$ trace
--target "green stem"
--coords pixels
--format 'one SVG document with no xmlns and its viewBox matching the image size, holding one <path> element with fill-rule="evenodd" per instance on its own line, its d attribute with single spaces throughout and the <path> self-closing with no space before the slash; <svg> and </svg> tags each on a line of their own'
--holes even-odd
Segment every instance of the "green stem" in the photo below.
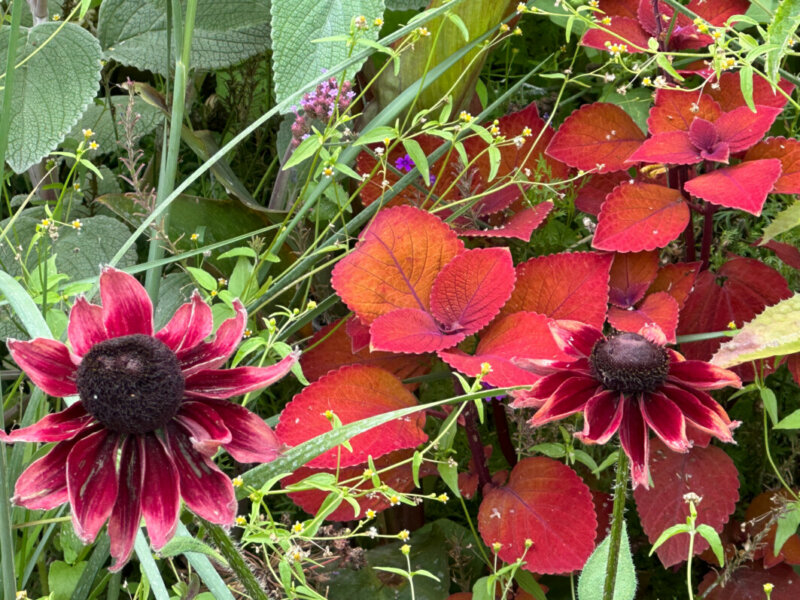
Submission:
<svg viewBox="0 0 800 600">
<path fill-rule="evenodd" d="M 692 561 L 694 553 L 694 541 L 696 533 L 694 530 L 694 523 L 692 523 L 693 531 L 689 532 L 690 538 L 688 554 L 687 567 L 687 586 L 688 596 L 689 600 L 693 600 L 693 588 L 691 575 L 692 565 Z"/>
<path fill-rule="evenodd" d="M 235 546 L 229 535 L 219 526 L 200 519 L 200 520 L 221 553 L 225 558 L 239 581 L 244 587 L 249 597 L 253 600 L 268 600 L 266 593 L 256 579 L 252 572 Z"/>
<path fill-rule="evenodd" d="M 621 447 L 618 452 L 617 470 L 614 493 L 613 516 L 611 527 L 606 573 L 606 577 L 603 590 L 603 600 L 613 600 L 614 596 L 621 538 L 624 521 L 624 510 L 627 487 L 628 469 L 628 458 Z"/>
<path fill-rule="evenodd" d="M 175 68 L 172 105 L 169 123 L 169 134 L 166 157 L 162 164 L 157 191 L 156 206 L 160 205 L 174 192 L 181 138 L 182 123 L 184 117 L 187 74 L 189 70 L 191 45 L 196 14 L 197 0 L 188 0 L 182 38 L 176 34 L 176 41 L 181 45 Z M 162 270 L 159 265 L 146 273 L 145 286 L 153 302 L 157 301 Z M 156 234 L 150 240 L 148 255 L 148 261 L 152 262 L 163 258 L 163 248 Z M 161 229 L 166 236 L 169 224 L 169 209 L 167 209 L 162 218 Z M 180 30 L 181 11 L 173 11 L 176 22 L 176 32 Z M 180 9 L 179 1 L 176 8 Z"/>
</svg>

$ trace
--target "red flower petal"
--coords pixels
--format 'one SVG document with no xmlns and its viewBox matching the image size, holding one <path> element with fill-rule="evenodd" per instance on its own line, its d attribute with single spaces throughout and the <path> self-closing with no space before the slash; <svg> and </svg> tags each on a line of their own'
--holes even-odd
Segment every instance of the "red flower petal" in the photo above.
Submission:
<svg viewBox="0 0 800 600">
<path fill-rule="evenodd" d="M 66 477 L 66 463 L 68 455 L 79 439 L 74 439 L 58 443 L 44 456 L 31 464 L 19 477 L 16 483 L 12 502 L 32 510 L 49 510 L 68 501 L 68 495 Z"/>
<path fill-rule="evenodd" d="M 231 432 L 232 437 L 230 441 L 223 444 L 227 452 L 237 461 L 243 463 L 261 463 L 273 461 L 280 453 L 284 445 L 269 426 L 258 415 L 239 405 L 229 401 L 207 399 L 202 402 L 213 408 Z"/>
<path fill-rule="evenodd" d="M 190 440 L 197 451 L 209 457 L 213 457 L 220 445 L 230 442 L 232 434 L 219 414 L 212 408 L 201 402 L 184 401 L 181 405 L 178 413 L 175 418 L 190 434 Z"/>
<path fill-rule="evenodd" d="M 409 308 L 396 310 L 380 316 L 372 324 L 370 329 L 371 337 L 371 349 L 389 352 L 420 354 L 432 352 L 454 346 L 464 339 L 467 334 L 458 329 L 452 334 L 443 333 L 440 326 L 428 312 L 418 309 Z"/>
<path fill-rule="evenodd" d="M 266 367 L 239 367 L 231 369 L 207 369 L 196 372 L 185 379 L 185 394 L 190 397 L 197 398 L 210 398 L 225 399 L 258 390 L 269 386 L 283 377 L 288 373 L 297 361 L 296 353 L 291 353 L 276 364 Z"/>
<path fill-rule="evenodd" d="M 380 211 L 369 228 L 364 231 L 354 251 L 339 262 L 333 270 L 331 283 L 344 302 L 365 323 L 371 324 L 378 316 L 400 308 L 428 309 L 431 289 L 441 269 L 463 250 L 463 244 L 452 229 L 435 216 L 416 208 L 403 206 Z"/>
<path fill-rule="evenodd" d="M 619 430 L 620 441 L 623 449 L 630 461 L 631 478 L 634 490 L 641 485 L 645 487 L 649 487 L 648 461 L 649 457 L 649 435 L 645 421 L 639 406 L 639 400 L 633 396 L 619 400 L 625 404 L 623 417 Z"/>
<path fill-rule="evenodd" d="M 728 386 L 741 387 L 741 379 L 731 371 L 711 364 L 707 362 L 694 360 L 682 360 L 670 363 L 668 380 L 675 381 L 693 389 L 704 390 L 720 389 Z"/>
<path fill-rule="evenodd" d="M 706 86 L 706 93 L 719 103 L 723 111 L 728 112 L 740 107 L 747 106 L 741 91 L 740 75 L 738 70 L 722 73 L 717 86 Z M 757 75 L 753 80 L 753 102 L 757 107 L 764 106 L 779 108 L 783 108 L 789 99 L 781 93 L 773 90 L 770 81 Z M 796 86 L 780 78 L 777 86 L 787 94 L 791 94 Z M 713 9 L 713 5 L 709 8 Z"/>
<path fill-rule="evenodd" d="M 108 339 L 108 335 L 103 322 L 103 307 L 89 303 L 83 296 L 79 296 L 70 311 L 68 325 L 68 337 L 73 353 L 80 358 L 95 344 Z"/>
<path fill-rule="evenodd" d="M 672 296 L 665 292 L 658 292 L 646 296 L 643 302 L 634 309 L 625 310 L 615 307 L 609 308 L 608 319 L 609 323 L 618 330 L 636 333 L 646 326 L 656 324 L 664 334 L 666 343 L 675 343 L 676 339 L 675 333 L 678 324 L 679 308 L 678 304 Z"/>
<path fill-rule="evenodd" d="M 576 376 L 574 372 L 566 370 L 559 370 L 554 373 L 544 376 L 534 383 L 529 390 L 524 390 L 514 393 L 515 400 L 510 404 L 514 408 L 539 408 L 567 381 Z M 589 377 L 588 373 L 583 376 Z"/>
<path fill-rule="evenodd" d="M 684 186 L 686 191 L 713 204 L 740 209 L 755 215 L 759 215 L 768 193 L 772 190 L 781 173 L 781 162 L 776 159 L 763 159 L 741 163 L 735 166 L 718 169 L 691 179 Z"/>
<path fill-rule="evenodd" d="M 487 492 L 478 513 L 479 531 L 485 543 L 490 546 L 497 542 L 501 543 L 498 557 L 509 564 L 524 557 L 522 568 L 529 571 L 548 574 L 569 572 L 581 568 L 593 550 L 597 523 L 591 492 L 584 482 L 568 467 L 552 459 L 544 457 L 523 458 L 513 469 L 507 486 L 494 488 Z M 533 544 L 525 544 L 528 539 Z"/>
<path fill-rule="evenodd" d="M 0 429 L 0 441 L 11 443 L 19 441 L 34 442 L 52 442 L 66 440 L 73 438 L 91 422 L 93 417 L 86 412 L 81 402 L 76 402 L 71 406 L 57 413 L 48 414 L 36 423 L 30 426 L 14 430 L 8 436 Z"/>
<path fill-rule="evenodd" d="M 771 137 L 757 144 L 748 150 L 744 158 L 745 161 L 750 161 L 773 158 L 781 160 L 781 174 L 772 191 L 774 193 L 791 194 L 800 193 L 800 143 L 797 139 L 780 137 Z"/>
<path fill-rule="evenodd" d="M 515 267 L 517 279 L 511 296 L 500 312 L 503 316 L 518 312 L 535 312 L 546 315 L 554 319 L 570 319 L 580 321 L 600 329 L 605 321 L 608 299 L 608 286 L 609 272 L 613 257 L 607 254 L 589 253 L 561 253 L 532 259 Z M 569 277 L 564 277 L 564 273 L 569 273 Z"/>
<path fill-rule="evenodd" d="M 103 312 L 103 321 L 109 338 L 135 334 L 153 335 L 153 310 L 152 303 L 144 287 L 131 275 L 111 267 L 104 267 L 100 277 L 100 290 Z"/>
<path fill-rule="evenodd" d="M 722 114 L 714 124 L 721 140 L 729 144 L 731 152 L 739 152 L 747 149 L 759 142 L 769 130 L 774 121 L 781 112 L 780 108 L 761 106 L 755 113 L 745 106 Z"/>
<path fill-rule="evenodd" d="M 632 306 L 641 299 L 657 275 L 658 269 L 658 252 L 651 251 L 647 252 L 616 254 L 610 271 L 609 292 L 609 302 L 623 308 Z"/>
<path fill-rule="evenodd" d="M 712 122 L 716 120 L 722 112 L 718 103 L 709 96 L 704 94 L 699 95 L 695 92 L 679 90 L 658 89 L 656 93 L 655 105 L 650 111 L 648 121 L 648 129 L 652 135 L 673 131 L 681 131 L 688 132 L 692 122 L 696 117 Z"/>
<path fill-rule="evenodd" d="M 678 237 L 689 221 L 689 210 L 680 192 L 664 186 L 636 182 L 632 184 L 622 184 L 609 195 L 601 210 L 592 245 L 598 249 L 622 252 L 633 252 L 663 247 Z"/>
<path fill-rule="evenodd" d="M 158 551 L 174 534 L 177 526 L 180 507 L 180 492 L 178 471 L 166 447 L 156 434 L 139 435 L 140 454 L 144 457 L 143 494 L 141 502 L 142 509 L 152 546 Z"/>
<path fill-rule="evenodd" d="M 596 327 L 575 321 L 563 320 L 552 322 L 551 328 L 554 338 L 561 349 L 569 355 L 574 357 L 583 358 L 589 357 L 594 346 L 599 340 L 603 338 L 602 332 Z"/>
<path fill-rule="evenodd" d="M 652 544 L 666 528 L 679 523 L 684 523 L 689 513 L 689 507 L 684 498 L 685 493 L 694 492 L 704 500 L 696 505 L 698 524 L 707 524 L 719 532 L 732 514 L 739 496 L 738 491 L 739 484 L 736 467 L 724 451 L 717 447 L 693 448 L 687 453 L 673 453 L 659 439 L 653 439 L 652 450 L 651 473 L 654 486 L 649 490 L 638 488 L 634 489 L 634 496 L 643 528 Z M 668 539 L 656 552 L 664 565 L 668 567 L 686 560 L 688 552 L 689 535 L 682 533 Z M 709 545 L 701 536 L 695 536 L 694 554 L 702 553 Z"/>
<path fill-rule="evenodd" d="M 561 419 L 583 410 L 586 404 L 598 391 L 601 384 L 593 378 L 575 374 L 563 383 L 546 401 L 528 422 L 532 426 L 539 426 L 552 421 Z"/>
<path fill-rule="evenodd" d="M 296 395 L 283 411 L 276 430 L 278 438 L 290 445 L 297 445 L 331 430 L 331 423 L 325 414 L 329 409 L 344 424 L 403 408 L 411 407 L 417 404 L 416 398 L 391 374 L 377 367 L 361 365 L 345 366 L 318 380 Z M 353 452 L 340 448 L 334 448 L 307 462 L 308 467 L 323 468 L 348 467 L 366 462 L 368 456 L 378 457 L 395 450 L 416 447 L 428 439 L 423 430 L 425 419 L 424 413 L 420 412 L 400 420 L 395 420 L 369 430 L 350 439 Z"/>
<path fill-rule="evenodd" d="M 686 435 L 686 429 L 684 416 L 681 410 L 666 396 L 658 392 L 646 393 L 638 403 L 646 423 L 670 449 L 676 452 L 685 452 L 690 445 Z"/>
<path fill-rule="evenodd" d="M 38 338 L 32 341 L 21 341 L 8 338 L 7 346 L 14 360 L 36 385 L 49 395 L 59 397 L 68 396 L 78 394 L 74 379 L 77 368 L 67 347 L 59 341 L 42 338 Z"/>
<path fill-rule="evenodd" d="M 172 350 L 176 352 L 192 349 L 206 338 L 212 332 L 213 322 L 211 308 L 207 305 L 200 294 L 195 290 L 192 295 L 191 302 L 181 305 L 170 320 L 155 336 Z"/>
<path fill-rule="evenodd" d="M 122 450 L 120 463 L 119 488 L 116 500 L 109 520 L 108 531 L 110 542 L 110 554 L 115 560 L 109 570 L 113 572 L 119 571 L 129 559 L 133 549 L 141 518 L 141 499 L 144 481 L 144 458 L 140 452 L 137 438 L 129 435 L 122 444 Z"/>
<path fill-rule="evenodd" d="M 66 464 L 66 475 L 69 499 L 72 509 L 72 522 L 76 534 L 83 542 L 90 542 L 94 540 L 98 532 L 110 515 L 117 497 L 118 485 L 116 469 L 116 456 L 120 435 L 105 429 L 78 440 L 69 454 Z"/>
<path fill-rule="evenodd" d="M 474 229 L 462 230 L 458 231 L 458 236 L 467 237 L 506 238 L 513 238 L 528 242 L 533 231 L 543 223 L 554 206 L 552 202 L 542 202 L 534 207 L 518 212 L 505 223 L 497 227 L 484 230 Z"/>
<path fill-rule="evenodd" d="M 176 353 L 184 376 L 188 377 L 200 371 L 216 369 L 226 362 L 228 358 L 234 351 L 241 341 L 246 326 L 247 314 L 245 309 L 239 300 L 235 300 L 233 304 L 235 315 L 222 323 L 217 330 L 214 339 L 208 342 L 202 342 Z"/>
<path fill-rule="evenodd" d="M 581 40 L 581 45 L 602 50 L 607 50 L 606 43 L 617 44 L 623 43 L 627 45 L 627 53 L 632 54 L 642 52 L 647 48 L 648 36 L 641 26 L 637 19 L 621 16 L 611 16 L 611 23 L 603 26 L 612 33 L 596 28 L 591 28 L 584 34 Z"/>
<path fill-rule="evenodd" d="M 694 164 L 704 160 L 698 149 L 691 140 L 688 132 L 680 131 L 669 131 L 664 133 L 658 133 L 643 142 L 628 158 L 627 163 L 645 162 L 650 163 L 685 164 Z"/>
<path fill-rule="evenodd" d="M 731 430 L 739 424 L 732 422 L 722 407 L 709 395 L 701 391 L 685 389 L 681 387 L 667 384 L 661 387 L 662 392 L 671 399 L 693 426 L 708 434 L 712 435 L 725 442 L 733 442 Z"/>
<path fill-rule="evenodd" d="M 166 427 L 170 451 L 179 475 L 181 495 L 189 509 L 199 516 L 213 523 L 225 526 L 231 525 L 235 519 L 237 505 L 233 486 L 229 478 L 209 459 L 195 450 L 191 442 L 187 431 L 173 423 L 169 423 Z"/>
<path fill-rule="evenodd" d="M 607 103 L 595 103 L 585 105 L 573 112 L 560 127 L 547 149 L 547 154 L 573 167 L 588 171 L 596 169 L 599 173 L 625 170 L 628 166 L 626 160 L 641 144 L 645 139 L 645 135 L 628 114 L 620 107 Z"/>
<path fill-rule="evenodd" d="M 694 285 L 697 274 L 700 271 L 701 262 L 694 262 L 692 263 L 678 263 L 666 265 L 660 268 L 656 277 L 648 290 L 648 294 L 663 291 L 668 293 L 677 301 L 680 308 L 682 308 Z"/>
<path fill-rule="evenodd" d="M 594 395 L 587 403 L 584 409 L 584 427 L 582 432 L 575 435 L 586 443 L 606 444 L 618 430 L 622 421 L 625 403 L 620 398 L 620 393 L 612 390 L 605 390 Z"/>
</svg>

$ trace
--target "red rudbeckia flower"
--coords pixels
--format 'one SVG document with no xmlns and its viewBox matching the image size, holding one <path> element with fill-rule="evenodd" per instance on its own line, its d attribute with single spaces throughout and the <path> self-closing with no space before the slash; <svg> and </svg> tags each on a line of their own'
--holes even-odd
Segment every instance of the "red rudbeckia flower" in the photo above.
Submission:
<svg viewBox="0 0 800 600">
<path fill-rule="evenodd" d="M 153 333 L 153 306 L 143 286 L 132 275 L 106 267 L 100 277 L 101 308 L 79 297 L 72 308 L 68 326 L 69 347 L 58 341 L 40 338 L 30 341 L 8 340 L 8 347 L 15 361 L 42 391 L 57 397 L 79 395 L 80 399 L 62 412 L 48 415 L 36 424 L 0 436 L 3 441 L 58 442 L 48 454 L 31 464 L 17 480 L 13 502 L 30 509 L 50 509 L 69 501 L 76 533 L 85 543 L 93 540 L 107 520 L 115 571 L 121 568 L 129 558 L 143 516 L 154 548 L 159 549 L 173 536 L 178 520 L 181 497 L 193 512 L 213 523 L 230 526 L 235 518 L 236 502 L 232 481 L 210 460 L 220 445 L 240 463 L 265 462 L 275 459 L 283 445 L 260 417 L 225 399 L 260 389 L 285 376 L 297 359 L 293 354 L 273 366 L 220 369 L 241 341 L 248 315 L 240 302 L 234 301 L 235 316 L 221 323 L 212 340 L 206 341 L 213 328 L 211 309 L 195 291 L 190 302 L 181 306 L 163 330 Z"/>
<path fill-rule="evenodd" d="M 731 431 L 740 423 L 731 421 L 722 407 L 705 391 L 730 386 L 741 387 L 741 381 L 734 373 L 702 361 L 687 360 L 679 353 L 663 346 L 665 341 L 661 332 L 619 333 L 607 338 L 591 326 L 572 321 L 560 321 L 553 328 L 554 336 L 566 352 L 576 357 L 573 362 L 553 363 L 536 371 L 546 373 L 529 391 L 519 392 L 512 406 L 539 408 L 528 423 L 537 426 L 583 411 L 584 415 L 583 431 L 575 435 L 584 442 L 603 444 L 619 431 L 622 448 L 630 459 L 633 484 L 649 486 L 649 427 L 672 450 L 685 453 L 692 445 L 686 434 L 686 424 L 726 442 L 733 442 Z"/>
</svg>

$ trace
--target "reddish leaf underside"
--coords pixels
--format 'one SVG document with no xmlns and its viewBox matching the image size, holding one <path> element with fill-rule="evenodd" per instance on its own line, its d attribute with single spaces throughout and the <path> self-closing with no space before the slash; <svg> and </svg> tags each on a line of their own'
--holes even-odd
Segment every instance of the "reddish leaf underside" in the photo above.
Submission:
<svg viewBox="0 0 800 600">
<path fill-rule="evenodd" d="M 467 237 L 508 238 L 520 239 L 525 242 L 529 241 L 534 230 L 540 226 L 554 207 L 553 202 L 543 202 L 531 208 L 527 208 L 513 215 L 507 222 L 492 228 L 483 230 L 477 229 L 460 230 L 457 235 Z"/>
<path fill-rule="evenodd" d="M 575 168 L 602 173 L 625 170 L 629 165 L 625 161 L 644 141 L 645 135 L 628 114 L 621 107 L 608 103 L 594 103 L 583 106 L 572 113 L 560 127 L 547 149 L 548 155 Z"/>
<path fill-rule="evenodd" d="M 671 452 L 658 438 L 651 439 L 650 472 L 654 486 L 648 490 L 640 485 L 633 491 L 643 528 L 652 544 L 664 530 L 673 525 L 685 523 L 690 510 L 684 498 L 685 494 L 692 492 L 704 498 L 697 506 L 698 524 L 706 524 L 720 532 L 734 510 L 739 496 L 738 472 L 731 458 L 720 447 L 692 448 L 688 453 Z M 663 565 L 668 567 L 685 561 L 688 555 L 689 534 L 677 534 L 658 548 L 657 553 Z M 694 553 L 699 554 L 709 546 L 701 536 L 695 536 Z"/>
<path fill-rule="evenodd" d="M 369 324 L 379 316 L 400 308 L 411 308 L 427 310 L 432 286 L 441 269 L 463 250 L 463 244 L 452 229 L 435 216 L 417 208 L 402 206 L 380 211 L 372 223 L 363 233 L 353 252 L 340 261 L 333 270 L 331 284 L 345 303 L 365 324 Z"/>
<path fill-rule="evenodd" d="M 295 446 L 324 433 L 331 431 L 332 425 L 325 413 L 330 410 L 345 424 L 391 411 L 417 405 L 416 398 L 403 386 L 401 381 L 387 371 L 375 366 L 353 365 L 344 367 L 321 378 L 296 395 L 283 411 L 275 432 L 284 443 Z M 375 458 L 396 450 L 415 447 L 428 439 L 423 430 L 425 421 L 424 412 L 419 412 L 399 420 L 395 420 L 371 429 L 350 439 L 352 452 L 342 447 L 333 448 L 308 462 L 306 466 L 318 468 L 329 468 L 354 466 L 365 462 L 370 455 Z"/>
<path fill-rule="evenodd" d="M 771 191 L 775 193 L 792 194 L 800 193 L 800 141 L 781 137 L 771 137 L 758 143 L 747 151 L 744 161 L 752 161 L 762 159 L 778 159 L 781 163 L 781 175 Z"/>
<path fill-rule="evenodd" d="M 609 290 L 609 302 L 623 308 L 631 307 L 642 298 L 657 275 L 658 269 L 658 253 L 654 251 L 649 252 L 627 253 L 616 254 L 610 271 Z"/>
<path fill-rule="evenodd" d="M 668 343 L 675 343 L 676 339 L 675 333 L 678 322 L 679 307 L 677 301 L 669 294 L 665 292 L 658 292 L 646 296 L 638 306 L 627 310 L 615 307 L 609 308 L 608 321 L 616 330 L 638 333 L 644 326 L 655 323 L 664 333 Z"/>
<path fill-rule="evenodd" d="M 389 352 L 419 354 L 433 352 L 454 346 L 464 339 L 466 335 L 463 331 L 459 330 L 452 333 L 445 333 L 430 313 L 419 309 L 408 308 L 396 310 L 381 316 L 373 322 L 370 329 L 371 337 L 370 349 Z"/>
<path fill-rule="evenodd" d="M 535 312 L 557 319 L 578 320 L 600 329 L 605 321 L 608 298 L 608 286 L 609 272 L 613 258 L 611 254 L 585 253 L 563 253 L 535 258 L 516 266 L 517 281 L 513 293 L 499 314 L 503 316 L 522 311 Z"/>
<path fill-rule="evenodd" d="M 479 529 L 484 542 L 491 547 L 496 541 L 501 544 L 498 554 L 503 561 L 510 563 L 524 556 L 524 568 L 529 571 L 544 574 L 565 573 L 581 568 L 593 550 L 597 523 L 591 492 L 574 471 L 562 463 L 546 457 L 523 458 L 512 470 L 508 484 L 502 487 L 496 487 L 486 493 L 479 509 L 478 520 Z M 528 539 L 533 543 L 527 550 L 525 546 Z"/>
<path fill-rule="evenodd" d="M 770 597 L 771 600 L 796 600 L 800 595 L 800 578 L 790 566 L 783 564 L 767 569 L 751 563 L 734 571 L 732 577 L 723 585 L 716 585 L 707 595 L 702 596 L 706 600 L 751 600 L 765 597 L 764 584 L 772 583 L 774 587 Z M 714 571 L 710 571 L 704 578 L 699 587 L 699 593 L 705 593 L 717 580 L 718 574 Z"/>
<path fill-rule="evenodd" d="M 781 261 L 795 269 L 800 270 L 800 250 L 794 245 L 782 242 L 778 242 L 774 240 L 771 240 L 762 246 L 765 247 L 773 251 Z"/>
<path fill-rule="evenodd" d="M 598 249 L 625 252 L 635 252 L 663 247 L 678 237 L 685 228 L 689 219 L 689 210 L 679 191 L 659 185 L 636 182 L 632 184 L 621 184 L 608 197 L 602 208 L 593 240 L 593 246 Z"/>
</svg>

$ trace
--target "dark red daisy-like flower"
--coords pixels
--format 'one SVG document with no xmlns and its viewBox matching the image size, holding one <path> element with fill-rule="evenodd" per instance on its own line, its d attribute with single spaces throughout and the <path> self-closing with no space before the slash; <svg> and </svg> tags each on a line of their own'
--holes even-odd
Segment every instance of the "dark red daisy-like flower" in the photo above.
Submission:
<svg viewBox="0 0 800 600">
<path fill-rule="evenodd" d="M 178 522 L 181 497 L 191 511 L 213 523 L 229 526 L 235 520 L 236 502 L 232 481 L 210 460 L 220 446 L 240 463 L 267 462 L 276 458 L 283 444 L 259 416 L 226 399 L 268 386 L 285 375 L 297 359 L 293 354 L 273 366 L 220 369 L 241 341 L 248 315 L 239 301 L 234 302 L 235 316 L 221 323 L 213 339 L 206 340 L 213 328 L 211 309 L 196 291 L 162 330 L 153 333 L 153 306 L 144 288 L 133 276 L 112 268 L 104 268 L 100 278 L 101 307 L 79 298 L 71 310 L 68 327 L 69 347 L 58 341 L 40 338 L 30 341 L 8 340 L 11 356 L 37 386 L 53 397 L 79 396 L 80 400 L 58 413 L 48 415 L 36 424 L 0 436 L 3 441 L 58 442 L 48 454 L 31 464 L 16 482 L 14 503 L 32 509 L 50 509 L 69 501 L 76 533 L 85 543 L 93 540 L 107 520 L 115 571 L 121 568 L 129 558 L 143 516 L 154 548 L 159 549 L 172 537 Z"/>
<path fill-rule="evenodd" d="M 582 411 L 584 416 L 583 431 L 575 435 L 584 442 L 603 444 L 619 431 L 622 448 L 630 459 L 633 484 L 649 486 L 649 428 L 672 450 L 685 453 L 693 444 L 687 436 L 687 424 L 726 442 L 733 442 L 731 431 L 740 423 L 731 421 L 725 411 L 706 391 L 729 386 L 741 387 L 741 381 L 734 373 L 702 361 L 687 360 L 677 352 L 665 347 L 661 331 L 647 330 L 637 333 L 619 333 L 607 338 L 591 326 L 572 321 L 560 321 L 552 327 L 554 336 L 566 352 L 576 358 L 573 362 L 551 363 L 543 367 L 531 366 L 544 375 L 529 391 L 518 392 L 512 406 L 539 408 L 529 423 L 538 426 Z"/>
</svg>

